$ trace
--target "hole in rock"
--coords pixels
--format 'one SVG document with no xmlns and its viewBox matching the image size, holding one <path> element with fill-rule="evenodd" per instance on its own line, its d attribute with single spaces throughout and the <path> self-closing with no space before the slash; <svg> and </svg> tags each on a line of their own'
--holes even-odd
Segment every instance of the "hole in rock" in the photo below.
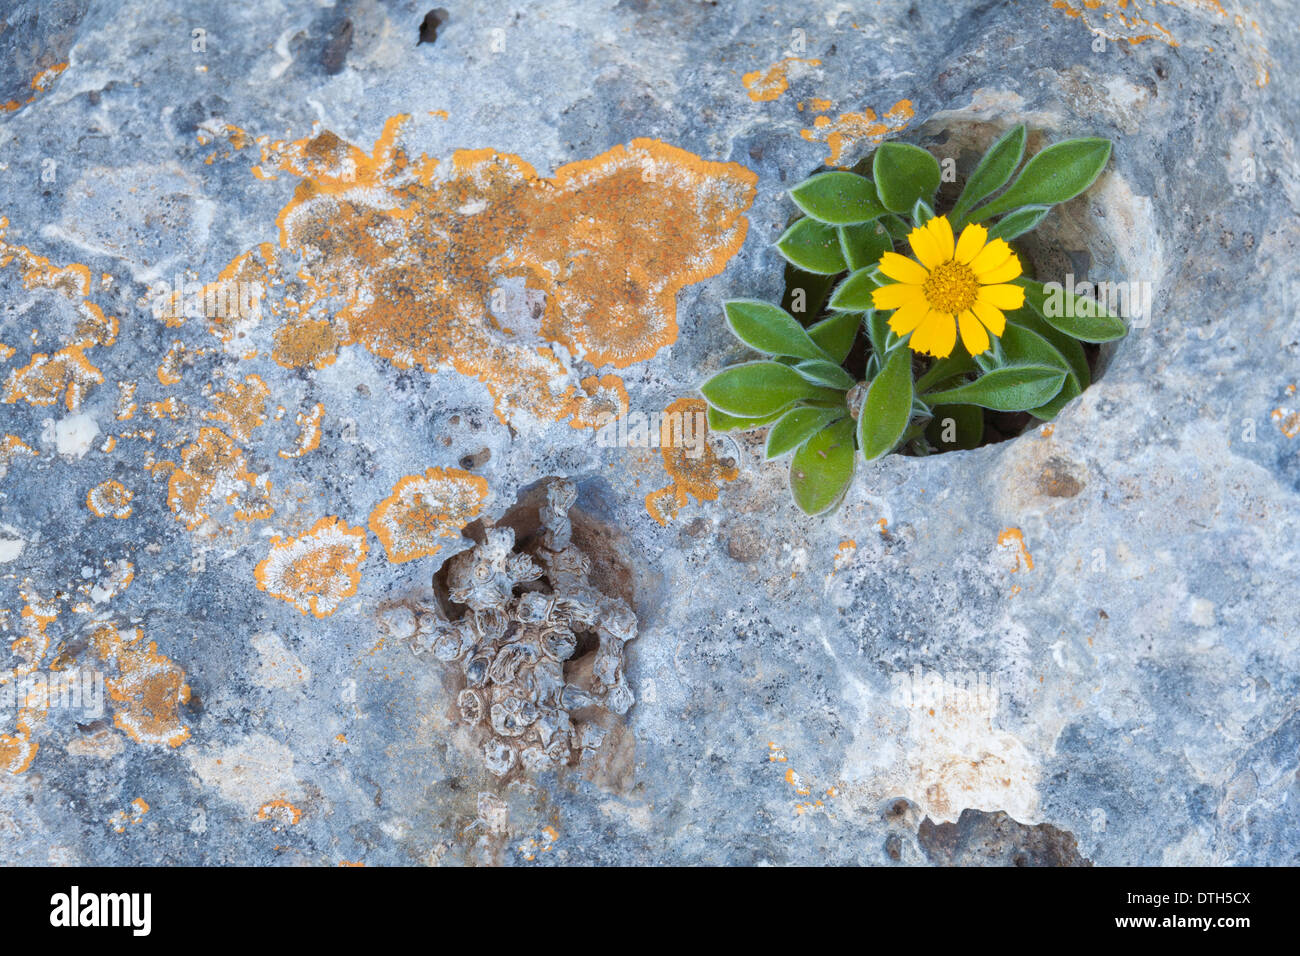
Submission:
<svg viewBox="0 0 1300 956">
<path fill-rule="evenodd" d="M 449 21 L 451 15 L 445 8 L 436 8 L 429 11 L 425 16 L 419 28 L 419 38 L 416 45 L 427 43 L 433 44 L 437 39 L 439 29 Z"/>
<path fill-rule="evenodd" d="M 1148 215 L 1126 189 L 1119 191 L 1132 205 L 1114 211 L 1097 196 L 1101 179 L 1080 197 L 1053 209 L 1039 228 L 1010 242 L 1022 264 L 1024 276 L 1044 282 L 1063 282 L 1070 273 L 1076 285 L 1088 281 L 1111 281 L 1124 285 L 1146 278 L 1153 289 L 1158 275 L 1146 275 L 1148 266 L 1123 253 L 1154 242 Z M 918 128 L 919 144 L 940 159 L 955 157 L 959 174 L 955 182 L 942 182 L 934 203 L 937 216 L 950 212 L 968 176 L 986 150 L 1006 128 L 982 121 L 948 117 L 941 124 L 935 120 Z M 832 291 L 847 273 L 827 276 L 805 272 L 788 263 L 785 267 L 782 306 L 808 327 L 833 314 L 826 306 Z M 1027 412 L 1001 412 L 971 407 L 982 421 L 982 436 L 977 444 L 948 446 L 929 440 L 931 454 L 1008 441 L 1043 421 Z M 1090 385 L 1098 381 L 1126 338 L 1102 345 L 1079 343 L 1089 369 Z M 860 332 L 843 366 L 857 381 L 863 381 L 872 349 L 867 335 Z M 1054 132 L 1042 133 L 1031 128 L 1026 156 L 1066 137 Z M 921 354 L 913 354 L 914 379 L 924 374 L 935 360 Z M 850 168 L 854 172 L 871 177 L 871 154 Z M 1127 223 L 1141 225 L 1137 239 L 1116 234 Z M 910 257 L 910 249 L 905 241 L 896 243 L 895 250 Z M 911 444 L 900 451 L 905 454 L 927 453 Z M 807 175 L 828 171 L 830 167 L 818 167 Z"/>
</svg>

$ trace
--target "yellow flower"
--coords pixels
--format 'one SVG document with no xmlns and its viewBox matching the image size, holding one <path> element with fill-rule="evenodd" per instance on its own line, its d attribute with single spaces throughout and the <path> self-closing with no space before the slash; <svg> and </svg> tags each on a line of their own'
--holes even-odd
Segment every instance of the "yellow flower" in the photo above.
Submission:
<svg viewBox="0 0 1300 956">
<path fill-rule="evenodd" d="M 941 215 L 910 232 L 909 243 L 917 262 L 889 250 L 879 260 L 880 273 L 896 281 L 873 291 L 873 305 L 880 310 L 895 310 L 888 325 L 900 337 L 911 333 L 910 349 L 942 358 L 951 354 L 958 330 L 971 356 L 991 348 L 989 334 L 1000 337 L 1006 325 L 1003 310 L 1017 310 L 1024 302 L 1024 289 L 1008 282 L 1021 274 L 1021 263 L 1003 239 L 987 240 L 988 230 L 976 224 L 967 225 L 956 242 L 949 221 Z"/>
</svg>

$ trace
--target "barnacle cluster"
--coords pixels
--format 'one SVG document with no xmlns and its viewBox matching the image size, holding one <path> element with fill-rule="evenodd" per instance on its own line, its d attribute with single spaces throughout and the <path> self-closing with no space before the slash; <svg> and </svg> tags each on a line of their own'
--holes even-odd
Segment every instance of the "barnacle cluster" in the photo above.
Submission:
<svg viewBox="0 0 1300 956">
<path fill-rule="evenodd" d="M 456 701 L 461 720 L 486 732 L 483 754 L 489 771 L 503 777 L 517 768 L 537 772 L 580 762 L 586 753 L 600 746 L 609 725 L 608 715 L 624 715 L 635 702 L 624 673 L 624 645 L 637 636 L 637 618 L 623 598 L 604 594 L 590 583 L 591 560 L 573 542 L 569 511 L 576 499 L 576 487 L 567 480 L 554 480 L 547 486 L 544 504 L 540 508 L 541 531 L 526 550 L 516 550 L 515 531 L 503 525 L 487 529 L 482 543 L 450 559 L 445 570 L 449 604 L 466 609 L 456 620 L 442 614 L 422 616 L 416 646 L 455 666 L 463 684 Z"/>
</svg>

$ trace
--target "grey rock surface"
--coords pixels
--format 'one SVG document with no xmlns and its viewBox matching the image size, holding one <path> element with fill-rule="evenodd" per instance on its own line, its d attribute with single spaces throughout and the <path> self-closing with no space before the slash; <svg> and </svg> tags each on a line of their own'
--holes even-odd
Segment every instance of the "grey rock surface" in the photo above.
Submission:
<svg viewBox="0 0 1300 956">
<path fill-rule="evenodd" d="M 429 8 L 395 0 L 234 4 L 60 1 L 8 3 L 0 14 L 0 383 L 0 611 L 8 657 L 0 673 L 0 856 L 5 863 L 723 864 L 865 863 L 1295 864 L 1300 856 L 1300 601 L 1296 600 L 1300 478 L 1300 184 L 1295 4 L 941 3 L 453 2 L 431 42 L 418 43 Z M 696 384 L 743 353 L 720 321 L 726 297 L 780 298 L 782 265 L 772 245 L 793 212 L 784 190 L 827 163 L 851 165 L 886 135 L 926 146 L 968 172 L 982 147 L 1016 121 L 1034 130 L 1033 146 L 1080 134 L 1115 140 L 1108 172 L 1039 231 L 1039 270 L 1153 284 L 1151 321 L 1102 354 L 1102 376 L 1050 426 L 974 451 L 863 464 L 838 512 L 808 520 L 790 502 L 782 466 L 762 464 L 760 437 L 712 438 L 703 456 L 600 444 L 592 417 L 624 400 L 631 413 L 692 412 Z M 499 780 L 485 768 L 440 665 L 410 648 L 435 571 L 554 476 L 576 483 L 575 540 L 639 620 L 625 663 L 636 704 L 578 766 Z M 217 316 L 200 290 L 223 281 L 260 295 Z M 160 309 L 159 287 L 179 293 L 180 313 Z"/>
</svg>

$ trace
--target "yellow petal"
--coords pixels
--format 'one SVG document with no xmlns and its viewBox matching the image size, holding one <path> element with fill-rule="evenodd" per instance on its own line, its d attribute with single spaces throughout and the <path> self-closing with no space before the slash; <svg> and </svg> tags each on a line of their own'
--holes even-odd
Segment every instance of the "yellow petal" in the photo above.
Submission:
<svg viewBox="0 0 1300 956">
<path fill-rule="evenodd" d="M 925 303 L 922 285 L 905 283 L 895 283 L 883 286 L 873 291 L 872 300 L 875 308 L 883 310 L 890 310 L 899 308 L 911 302 L 919 301 Z"/>
<path fill-rule="evenodd" d="M 970 268 L 977 276 L 1003 264 L 1012 251 L 1007 243 L 1000 239 L 994 239 L 985 246 L 969 263 Z"/>
<path fill-rule="evenodd" d="M 950 223 L 944 215 L 930 220 L 926 225 L 931 235 L 937 244 L 939 253 L 943 262 L 952 260 L 954 256 L 954 239 Z"/>
<path fill-rule="evenodd" d="M 910 303 L 900 308 L 891 315 L 888 322 L 890 329 L 899 336 L 903 336 L 914 330 L 926 317 L 929 311 L 929 306 L 922 301 L 918 304 Z"/>
<path fill-rule="evenodd" d="M 984 327 L 970 310 L 965 310 L 958 317 L 958 323 L 963 344 L 972 356 L 979 354 L 989 349 L 990 341 L 987 333 Z"/>
<path fill-rule="evenodd" d="M 942 256 L 938 242 L 926 226 L 914 228 L 909 234 L 909 243 L 916 258 L 925 267 L 931 270 L 946 261 Z"/>
<path fill-rule="evenodd" d="M 939 358 L 945 357 L 950 354 L 956 339 L 956 326 L 952 315 L 931 310 L 909 340 L 909 344 L 913 351 L 922 351 Z"/>
<path fill-rule="evenodd" d="M 985 285 L 978 288 L 976 302 L 990 305 L 1003 310 L 1017 309 L 1024 303 L 1024 289 L 1019 286 L 1007 284 L 1000 285 Z"/>
<path fill-rule="evenodd" d="M 983 325 L 996 337 L 1000 337 L 1004 331 L 1006 322 L 1004 314 L 998 308 L 977 300 L 972 306 L 971 310 Z"/>
<path fill-rule="evenodd" d="M 1003 264 L 985 272 L 976 274 L 980 284 L 995 284 L 1008 282 L 1021 274 L 1021 265 L 1017 257 L 1013 253 Z"/>
<path fill-rule="evenodd" d="M 973 223 L 966 226 L 963 230 L 955 248 L 954 258 L 961 263 L 969 264 L 984 246 L 987 238 L 987 228 Z"/>
<path fill-rule="evenodd" d="M 885 252 L 878 263 L 881 273 L 899 282 L 914 284 L 920 284 L 925 282 L 929 274 L 925 268 L 916 262 L 895 252 Z"/>
</svg>

